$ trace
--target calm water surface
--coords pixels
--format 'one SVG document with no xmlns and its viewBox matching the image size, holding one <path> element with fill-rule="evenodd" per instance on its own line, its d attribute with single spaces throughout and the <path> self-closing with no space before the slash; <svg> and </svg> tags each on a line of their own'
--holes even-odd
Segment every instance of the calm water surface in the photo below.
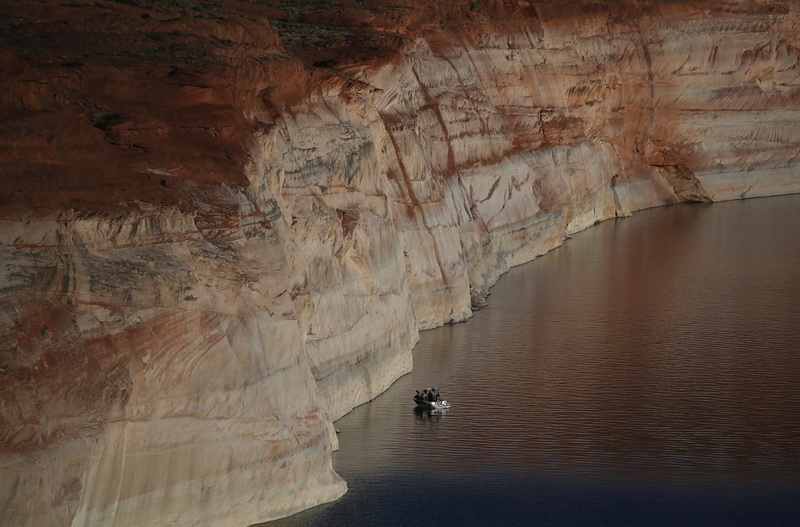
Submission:
<svg viewBox="0 0 800 527">
<path fill-rule="evenodd" d="M 389 391 L 338 421 L 340 449 L 334 456 L 334 468 L 348 481 L 349 491 L 343 498 L 268 526 L 561 525 L 800 525 L 800 195 L 708 205 L 684 205 L 641 212 L 626 220 L 606 222 L 574 236 L 564 246 L 505 275 L 494 288 L 488 305 L 468 322 L 424 332 L 414 352 L 415 371 L 399 380 Z M 443 416 L 416 413 L 411 398 L 416 388 L 437 385 L 454 407 Z"/>
</svg>

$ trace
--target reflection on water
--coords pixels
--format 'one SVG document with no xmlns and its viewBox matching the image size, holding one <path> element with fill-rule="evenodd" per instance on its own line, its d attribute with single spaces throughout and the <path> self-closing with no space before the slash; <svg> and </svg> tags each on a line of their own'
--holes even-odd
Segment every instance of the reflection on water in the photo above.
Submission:
<svg viewBox="0 0 800 527">
<path fill-rule="evenodd" d="M 559 249 L 509 273 L 495 286 L 489 305 L 468 322 L 424 332 L 415 352 L 415 369 L 375 401 L 358 408 L 337 423 L 341 448 L 333 464 L 351 488 L 343 499 L 268 525 L 554 525 L 800 525 L 800 239 L 800 195 L 711 205 L 684 205 L 643 212 L 621 221 L 603 223 L 575 236 Z M 416 411 L 412 399 L 415 389 L 437 385 L 453 408 L 442 415 Z"/>
</svg>

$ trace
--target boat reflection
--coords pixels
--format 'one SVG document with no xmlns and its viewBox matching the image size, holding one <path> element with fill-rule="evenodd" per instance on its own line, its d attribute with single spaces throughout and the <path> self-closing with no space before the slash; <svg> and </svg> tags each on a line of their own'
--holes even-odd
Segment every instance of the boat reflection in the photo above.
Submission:
<svg viewBox="0 0 800 527">
<path fill-rule="evenodd" d="M 438 417 L 446 414 L 449 412 L 449 408 L 433 409 L 427 408 L 423 408 L 418 406 L 413 409 L 416 417 L 420 419 L 430 418 L 434 417 Z"/>
</svg>

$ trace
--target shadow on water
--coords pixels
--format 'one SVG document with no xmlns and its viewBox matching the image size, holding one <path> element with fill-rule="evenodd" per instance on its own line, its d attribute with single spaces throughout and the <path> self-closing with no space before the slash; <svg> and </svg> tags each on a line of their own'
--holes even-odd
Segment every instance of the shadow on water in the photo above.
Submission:
<svg viewBox="0 0 800 527">
<path fill-rule="evenodd" d="M 576 235 L 561 248 L 511 271 L 496 284 L 488 306 L 467 322 L 424 332 L 414 352 L 414 372 L 398 380 L 389 391 L 338 421 L 340 450 L 334 454 L 334 468 L 348 481 L 349 491 L 342 499 L 267 525 L 438 525 L 800 525 L 800 243 L 800 195 L 702 206 L 684 205 L 642 212 L 623 221 L 607 222 Z M 415 388 L 437 385 L 453 407 L 442 414 L 417 411 L 411 400 Z"/>
</svg>

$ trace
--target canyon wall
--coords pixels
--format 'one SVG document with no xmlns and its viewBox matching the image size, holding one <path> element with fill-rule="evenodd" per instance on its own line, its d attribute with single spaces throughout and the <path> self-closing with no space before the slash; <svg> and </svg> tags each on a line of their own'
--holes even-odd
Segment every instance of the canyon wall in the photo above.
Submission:
<svg viewBox="0 0 800 527">
<path fill-rule="evenodd" d="M 230 2 L 130 0 L 87 3 L 46 1 L 0 8 L 0 391 L 0 500 L 3 525 L 245 525 L 276 518 L 339 497 L 347 486 L 332 470 L 330 452 L 337 447 L 332 421 L 379 394 L 412 368 L 411 351 L 421 330 L 468 319 L 502 273 L 560 245 L 565 236 L 601 221 L 680 201 L 716 201 L 799 192 L 800 117 L 798 7 L 792 2 L 766 0 L 652 1 L 450 1 Z"/>
</svg>

